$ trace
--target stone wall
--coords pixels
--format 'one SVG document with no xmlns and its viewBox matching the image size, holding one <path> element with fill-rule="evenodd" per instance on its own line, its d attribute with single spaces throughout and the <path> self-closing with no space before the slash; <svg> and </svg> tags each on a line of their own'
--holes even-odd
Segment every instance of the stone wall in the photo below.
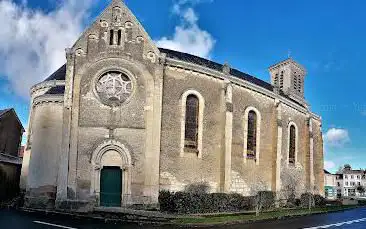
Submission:
<svg viewBox="0 0 366 229">
<path fill-rule="evenodd" d="M 187 184 L 204 181 L 212 184 L 213 188 L 216 192 L 221 191 L 220 187 L 222 183 L 222 173 L 224 169 L 223 158 L 224 148 L 223 144 L 225 123 L 224 122 L 224 109 L 223 94 L 224 82 L 209 76 L 198 76 L 182 70 L 167 67 L 164 78 L 163 104 L 162 119 L 161 147 L 160 160 L 160 181 L 161 189 L 177 190 L 183 188 L 182 184 Z M 201 158 L 195 153 L 186 152 L 181 155 L 181 142 L 182 130 L 181 126 L 182 118 L 182 94 L 191 89 L 201 94 L 205 101 L 203 120 L 203 133 Z"/>
<path fill-rule="evenodd" d="M 27 194 L 28 204 L 34 206 L 42 207 L 43 205 L 52 206 L 54 202 L 55 198 L 58 172 L 60 156 L 62 135 L 62 127 L 63 107 L 62 103 L 51 103 L 43 103 L 36 105 L 33 109 L 32 130 L 33 138 L 28 175 L 27 190 Z M 43 202 L 38 205 L 38 198 L 44 198 L 39 202 Z"/>
<path fill-rule="evenodd" d="M 242 194 L 250 195 L 250 187 L 252 186 L 260 179 L 267 184 L 267 188 L 271 191 L 273 179 L 272 175 L 275 173 L 275 168 L 273 162 L 275 159 L 273 151 L 273 144 L 277 144 L 273 140 L 274 130 L 273 126 L 277 123 L 273 123 L 274 107 L 274 99 L 257 92 L 238 86 L 234 86 L 233 95 L 233 105 L 234 109 L 233 116 L 233 131 L 232 154 L 232 167 L 234 177 L 238 176 L 245 182 L 244 190 L 247 190 Z M 257 122 L 260 126 L 260 142 L 257 151 L 259 154 L 259 160 L 244 158 L 244 140 L 245 110 L 250 107 L 257 109 L 261 117 Z M 238 185 L 237 183 L 232 183 L 232 191 L 236 190 Z"/>
</svg>

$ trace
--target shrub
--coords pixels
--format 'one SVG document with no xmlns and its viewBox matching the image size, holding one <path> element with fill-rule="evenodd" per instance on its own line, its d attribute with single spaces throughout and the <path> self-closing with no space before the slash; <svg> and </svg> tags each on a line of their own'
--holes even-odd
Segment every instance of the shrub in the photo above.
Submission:
<svg viewBox="0 0 366 229">
<path fill-rule="evenodd" d="M 250 210 L 254 209 L 254 197 L 245 197 L 239 194 L 212 193 L 210 194 L 206 193 L 188 192 L 177 192 L 175 193 L 167 191 L 161 191 L 159 197 L 160 210 L 165 212 L 185 214 L 204 213 L 232 212 Z M 272 200 L 267 200 L 263 203 L 267 208 L 273 206 Z M 272 195 L 266 193 L 262 193 L 267 198 L 271 198 Z"/>
<path fill-rule="evenodd" d="M 302 207 L 306 208 L 311 207 L 315 206 L 314 205 L 314 198 L 312 193 L 303 193 L 300 198 L 301 206 Z"/>
<path fill-rule="evenodd" d="M 170 212 L 174 212 L 176 209 L 175 202 L 173 198 L 174 196 L 170 191 L 162 190 L 164 191 L 160 191 L 158 199 L 160 206 L 160 207 L 163 211 Z"/>
<path fill-rule="evenodd" d="M 324 197 L 318 194 L 317 194 L 315 195 L 314 196 L 314 202 L 315 206 L 322 207 L 326 205 L 326 201 Z"/>
<path fill-rule="evenodd" d="M 197 194 L 205 194 L 209 192 L 210 187 L 208 183 L 204 182 L 200 182 L 196 183 L 190 184 L 186 186 L 184 191 L 188 193 Z"/>
<path fill-rule="evenodd" d="M 261 191 L 256 194 L 260 197 L 260 201 L 262 205 L 262 209 L 264 210 L 268 210 L 274 208 L 275 206 L 275 199 L 276 197 L 275 192 L 269 191 Z"/>
</svg>

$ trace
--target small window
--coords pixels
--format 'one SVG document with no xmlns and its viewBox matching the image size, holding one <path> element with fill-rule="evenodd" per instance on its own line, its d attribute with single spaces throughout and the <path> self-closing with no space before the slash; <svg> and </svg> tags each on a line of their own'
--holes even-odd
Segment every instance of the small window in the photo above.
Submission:
<svg viewBox="0 0 366 229">
<path fill-rule="evenodd" d="M 345 182 L 345 185 L 348 186 L 348 182 Z"/>
<path fill-rule="evenodd" d="M 355 176 L 351 175 L 351 179 L 355 178 L 353 177 Z"/>
<path fill-rule="evenodd" d="M 348 179 L 348 177 L 349 176 L 345 175 L 345 179 Z"/>
</svg>

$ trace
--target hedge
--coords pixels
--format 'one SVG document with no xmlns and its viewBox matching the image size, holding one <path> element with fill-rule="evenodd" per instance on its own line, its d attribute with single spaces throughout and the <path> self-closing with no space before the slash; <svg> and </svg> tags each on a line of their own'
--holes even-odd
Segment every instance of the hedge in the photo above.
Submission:
<svg viewBox="0 0 366 229">
<path fill-rule="evenodd" d="M 310 199 L 311 207 L 315 206 L 320 207 L 322 207 L 326 205 L 327 203 L 326 199 L 320 195 L 317 195 L 319 194 L 314 195 L 311 193 L 304 193 L 303 195 L 302 193 L 300 200 L 302 208 L 303 207 L 309 207 L 309 197 Z"/>
<path fill-rule="evenodd" d="M 255 206 L 255 197 L 253 196 L 246 197 L 239 194 L 211 193 L 200 193 L 178 192 L 161 191 L 159 197 L 160 210 L 164 212 L 183 214 L 211 213 L 226 212 L 238 212 L 243 211 L 254 210 Z M 275 196 L 274 192 L 265 191 L 260 193 L 263 199 L 262 206 L 262 210 L 265 210 L 273 208 L 275 203 Z"/>
</svg>

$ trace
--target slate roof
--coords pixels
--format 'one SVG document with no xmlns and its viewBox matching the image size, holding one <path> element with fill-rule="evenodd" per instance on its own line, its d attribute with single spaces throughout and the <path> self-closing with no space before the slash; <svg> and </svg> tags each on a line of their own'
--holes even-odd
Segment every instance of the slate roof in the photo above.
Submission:
<svg viewBox="0 0 366 229">
<path fill-rule="evenodd" d="M 165 53 L 168 58 L 182 61 L 190 63 L 195 64 L 215 70 L 221 72 L 224 66 L 224 65 L 215 62 L 196 56 L 190 54 L 172 50 L 161 48 L 159 48 L 160 52 Z M 267 82 L 233 68 L 230 69 L 230 74 L 233 76 L 246 81 L 254 84 L 270 91 L 274 91 L 273 85 Z M 56 71 L 43 82 L 49 81 L 56 80 L 65 80 L 66 76 L 66 63 Z M 63 94 L 65 89 L 63 86 L 58 86 L 51 89 L 45 94 Z M 280 94 L 298 105 L 302 106 L 304 105 L 300 103 L 286 95 L 281 91 Z"/>
<path fill-rule="evenodd" d="M 45 78 L 44 82 L 48 81 L 57 80 L 65 80 L 66 76 L 66 64 L 65 64 L 57 70 L 50 76 L 46 79 Z"/>
<path fill-rule="evenodd" d="M 167 57 L 173 59 L 187 62 L 195 64 L 209 68 L 221 72 L 224 66 L 224 65 L 193 55 L 172 50 L 161 48 L 158 49 L 163 53 L 165 53 Z M 271 91 L 273 91 L 273 86 L 267 82 L 264 81 L 257 78 L 246 73 L 244 73 L 236 69 L 231 68 L 230 70 L 230 74 L 235 77 L 239 78 L 252 83 L 259 86 Z"/>
<path fill-rule="evenodd" d="M 56 86 L 54 87 L 53 87 L 46 92 L 45 94 L 52 95 L 57 95 L 64 94 L 65 90 L 65 86 Z"/>
<path fill-rule="evenodd" d="M 324 169 L 324 173 L 327 174 L 331 174 L 331 173 Z"/>
<path fill-rule="evenodd" d="M 11 110 L 12 109 L 2 109 L 4 110 L 0 110 L 0 117 L 4 114 Z"/>
</svg>

